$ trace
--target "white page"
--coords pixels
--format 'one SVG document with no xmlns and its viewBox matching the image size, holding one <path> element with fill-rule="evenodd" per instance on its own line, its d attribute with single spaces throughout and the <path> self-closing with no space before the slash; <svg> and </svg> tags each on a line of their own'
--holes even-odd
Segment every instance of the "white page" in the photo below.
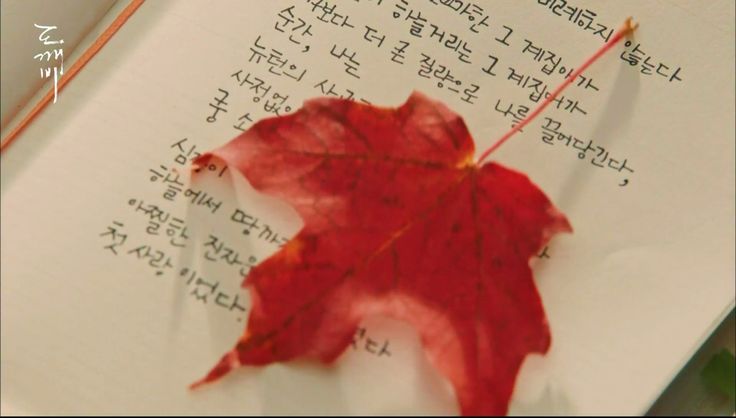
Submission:
<svg viewBox="0 0 736 418">
<path fill-rule="evenodd" d="M 186 203 L 182 194 L 169 202 L 163 182 L 150 180 L 152 169 L 177 167 L 173 144 L 185 137 L 201 151 L 216 147 L 240 133 L 232 126 L 248 111 L 254 121 L 268 114 L 246 86 L 239 86 L 231 75 L 240 69 L 273 85 L 269 94 L 288 94 L 291 108 L 322 92 L 315 85 L 328 78 L 340 95 L 350 90 L 375 104 L 399 105 L 415 88 L 442 100 L 464 117 L 480 152 L 510 127 L 511 120 L 495 110 L 498 101 L 530 106 L 529 92 L 508 80 L 509 68 L 541 79 L 553 89 L 563 76 L 541 74 L 542 63 L 523 51 L 525 38 L 560 55 L 566 67 L 579 65 L 604 39 L 537 2 L 478 2 L 490 16 L 487 26 L 471 32 L 469 20 L 446 6 L 427 1 L 409 0 L 406 13 L 396 8 L 399 0 L 340 1 L 333 13 L 350 16 L 351 29 L 322 22 L 306 2 L 205 2 L 201 1 L 147 2 L 2 157 L 2 402 L 17 411 L 68 413 L 276 414 L 281 413 L 457 413 L 450 386 L 425 363 L 414 331 L 387 319 L 369 319 L 365 336 L 330 368 L 299 364 L 240 370 L 209 388 L 191 394 L 185 387 L 204 374 L 241 334 L 246 315 L 195 299 L 187 282 L 191 270 L 219 286 L 216 293 L 247 300 L 239 287 L 239 267 L 204 259 L 210 232 L 242 255 L 262 260 L 279 247 L 260 238 L 266 224 L 284 238 L 296 233 L 301 223 L 288 207 L 253 193 L 235 176 L 240 192 L 236 199 L 227 184 L 232 175 L 210 176 L 206 190 L 223 202 L 214 215 L 204 206 Z M 587 114 L 552 108 L 492 156 L 494 160 L 526 172 L 570 219 L 576 233 L 553 239 L 547 257 L 532 261 L 554 339 L 548 355 L 529 357 L 519 377 L 511 406 L 511 413 L 642 414 L 734 302 L 734 100 L 733 7 L 727 2 L 595 2 L 584 5 L 597 13 L 596 21 L 615 29 L 631 14 L 641 25 L 634 40 L 652 58 L 654 74 L 649 75 L 621 60 L 622 43 L 588 71 L 597 89 L 573 86 L 564 95 L 578 101 Z M 557 139 L 552 146 L 541 141 L 544 116 L 562 122 L 561 131 L 603 147 L 619 162 L 625 158 L 633 174 L 592 165 L 593 150 L 579 160 L 576 149 Z M 160 207 L 187 224 L 189 235 L 185 248 L 171 246 L 162 226 L 157 237 L 147 233 L 146 213 L 134 210 L 140 201 Z M 422 52 L 450 68 L 464 88 L 479 84 L 475 105 L 418 74 Z M 275 29 L 278 11 L 293 5 L 295 15 L 312 23 L 309 52 Z M 472 51 L 467 65 L 433 37 L 430 21 L 466 40 Z M 305 73 L 301 81 L 269 73 L 268 54 L 274 48 Z M 171 257 L 171 267 L 153 268 L 130 251 L 147 244 Z M 357 52 L 360 79 L 351 76 L 329 50 L 336 44 Z M 237 205 L 260 221 L 258 232 L 245 237 L 230 219 Z M 410 35 L 407 9 L 419 10 L 428 21 L 421 38 Z M 106 230 L 118 221 L 128 238 L 114 256 Z M 228 91 L 227 110 L 208 123 L 219 87 Z M 253 41 L 260 35 L 267 54 L 261 63 L 249 62 Z M 401 40 L 410 42 L 403 65 L 391 61 L 391 51 Z M 659 63 L 681 69 L 679 82 L 655 74 Z M 365 24 L 387 36 L 382 45 L 364 40 Z M 367 338 L 378 344 L 389 343 L 390 357 L 369 352 Z M 498 58 L 494 77 L 481 71 L 491 62 L 489 54 Z M 513 29 L 506 46 L 495 40 L 507 34 L 504 25 Z"/>
</svg>

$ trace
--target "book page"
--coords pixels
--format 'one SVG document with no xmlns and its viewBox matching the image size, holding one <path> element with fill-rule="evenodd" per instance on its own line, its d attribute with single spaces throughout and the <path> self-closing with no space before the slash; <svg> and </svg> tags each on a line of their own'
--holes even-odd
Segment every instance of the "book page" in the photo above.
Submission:
<svg viewBox="0 0 736 418">
<path fill-rule="evenodd" d="M 734 303 L 734 11 L 730 2 L 545 1 L 501 2 L 420 0 L 147 2 L 2 156 L 2 401 L 9 408 L 30 413 L 235 414 L 457 414 L 452 387 L 425 361 L 416 332 L 391 318 L 368 318 L 343 356 L 331 367 L 299 362 L 238 370 L 218 383 L 191 393 L 186 386 L 205 374 L 242 334 L 250 304 L 239 283 L 250 268 L 276 251 L 302 227 L 297 214 L 282 202 L 255 193 L 242 176 L 213 164 L 195 184 L 189 181 L 191 159 L 237 136 L 257 120 L 298 110 L 305 99 L 325 95 L 396 107 L 416 89 L 442 101 L 465 118 L 479 154 L 535 106 L 631 15 L 641 24 L 634 37 L 619 44 L 578 79 L 546 112 L 490 157 L 527 174 L 571 220 L 575 233 L 555 238 L 531 263 L 553 335 L 548 355 L 528 357 L 517 380 L 510 412 L 518 414 L 643 414 Z"/>
</svg>

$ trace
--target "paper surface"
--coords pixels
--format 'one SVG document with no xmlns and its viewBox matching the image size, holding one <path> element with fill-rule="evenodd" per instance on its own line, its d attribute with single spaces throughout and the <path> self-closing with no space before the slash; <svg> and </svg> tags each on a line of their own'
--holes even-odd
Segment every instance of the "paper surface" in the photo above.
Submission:
<svg viewBox="0 0 736 418">
<path fill-rule="evenodd" d="M 490 17 L 480 26 L 482 15 L 427 0 L 367 0 L 327 3 L 317 1 L 219 2 L 215 8 L 202 1 L 147 2 L 2 157 L 2 397 L 4 408 L 37 413 L 287 414 L 292 413 L 456 413 L 456 404 L 447 383 L 426 365 L 415 334 L 405 325 L 379 318 L 369 321 L 352 349 L 332 368 L 295 364 L 241 370 L 216 385 L 191 394 L 185 387 L 208 370 L 242 331 L 247 315 L 247 297 L 239 288 L 241 270 L 271 254 L 301 223 L 285 204 L 255 194 L 243 180 L 215 166 L 202 184 L 189 185 L 186 161 L 193 145 L 199 153 L 226 142 L 260 118 L 279 112 L 297 108 L 304 99 L 332 92 L 381 105 L 399 105 L 415 89 L 442 100 L 464 117 L 480 152 L 508 129 L 521 105 L 533 108 L 534 77 L 553 89 L 565 75 L 604 42 L 603 36 L 632 15 L 641 25 L 630 45 L 620 44 L 593 67 L 565 93 L 565 97 L 491 157 L 528 174 L 569 218 L 576 233 L 555 239 L 533 264 L 552 332 L 552 348 L 546 357 L 530 357 L 521 370 L 510 413 L 643 414 L 734 302 L 734 92 L 733 9 L 728 2 L 579 2 L 475 2 Z M 583 6 L 598 15 L 588 18 L 566 6 Z M 557 60 L 537 47 L 563 58 L 552 73 L 542 73 Z M 630 55 L 637 44 L 643 54 L 638 62 Z M 551 141 L 544 129 L 559 126 Z"/>
</svg>

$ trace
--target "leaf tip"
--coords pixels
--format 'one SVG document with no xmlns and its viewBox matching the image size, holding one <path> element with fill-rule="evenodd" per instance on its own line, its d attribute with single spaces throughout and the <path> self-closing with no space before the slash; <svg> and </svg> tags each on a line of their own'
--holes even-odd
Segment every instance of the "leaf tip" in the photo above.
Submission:
<svg viewBox="0 0 736 418">
<path fill-rule="evenodd" d="M 211 153 L 206 153 L 199 156 L 192 160 L 191 171 L 195 173 L 199 173 L 202 168 L 206 167 L 213 156 Z"/>
<path fill-rule="evenodd" d="M 232 350 L 223 356 L 215 367 L 211 369 L 209 373 L 204 377 L 189 385 L 189 390 L 195 390 L 209 383 L 215 382 L 227 374 L 236 367 L 241 365 L 238 356 L 237 350 Z"/>
<path fill-rule="evenodd" d="M 290 240 L 284 245 L 283 250 L 283 254 L 286 260 L 291 263 L 298 264 L 301 260 L 301 254 L 304 247 L 304 242 L 297 237 Z"/>
<path fill-rule="evenodd" d="M 203 378 L 193 383 L 188 386 L 188 390 L 193 391 L 197 389 L 206 384 L 206 379 Z"/>
</svg>

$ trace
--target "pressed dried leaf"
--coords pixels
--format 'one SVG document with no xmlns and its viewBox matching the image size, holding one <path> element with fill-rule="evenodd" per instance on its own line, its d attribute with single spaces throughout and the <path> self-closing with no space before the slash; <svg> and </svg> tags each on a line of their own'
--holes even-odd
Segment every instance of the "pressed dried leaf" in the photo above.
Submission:
<svg viewBox="0 0 736 418">
<path fill-rule="evenodd" d="M 527 353 L 546 353 L 551 339 L 542 303 L 535 287 L 529 261 L 555 233 L 572 230 L 567 220 L 525 175 L 492 162 L 479 166 L 473 163 L 474 143 L 462 119 L 442 104 L 415 93 L 399 108 L 381 108 L 339 99 L 318 99 L 309 101 L 295 114 L 263 120 L 226 145 L 197 159 L 200 165 L 215 157 L 243 174 L 258 191 L 284 199 L 298 211 L 305 227 L 277 253 L 254 268 L 243 284 L 250 291 L 253 306 L 245 332 L 235 345 L 199 384 L 215 381 L 239 365 L 262 365 L 300 358 L 332 363 L 351 343 L 353 334 L 365 316 L 380 314 L 408 322 L 419 332 L 427 357 L 453 385 L 463 414 L 505 414 L 519 368 Z"/>
</svg>

